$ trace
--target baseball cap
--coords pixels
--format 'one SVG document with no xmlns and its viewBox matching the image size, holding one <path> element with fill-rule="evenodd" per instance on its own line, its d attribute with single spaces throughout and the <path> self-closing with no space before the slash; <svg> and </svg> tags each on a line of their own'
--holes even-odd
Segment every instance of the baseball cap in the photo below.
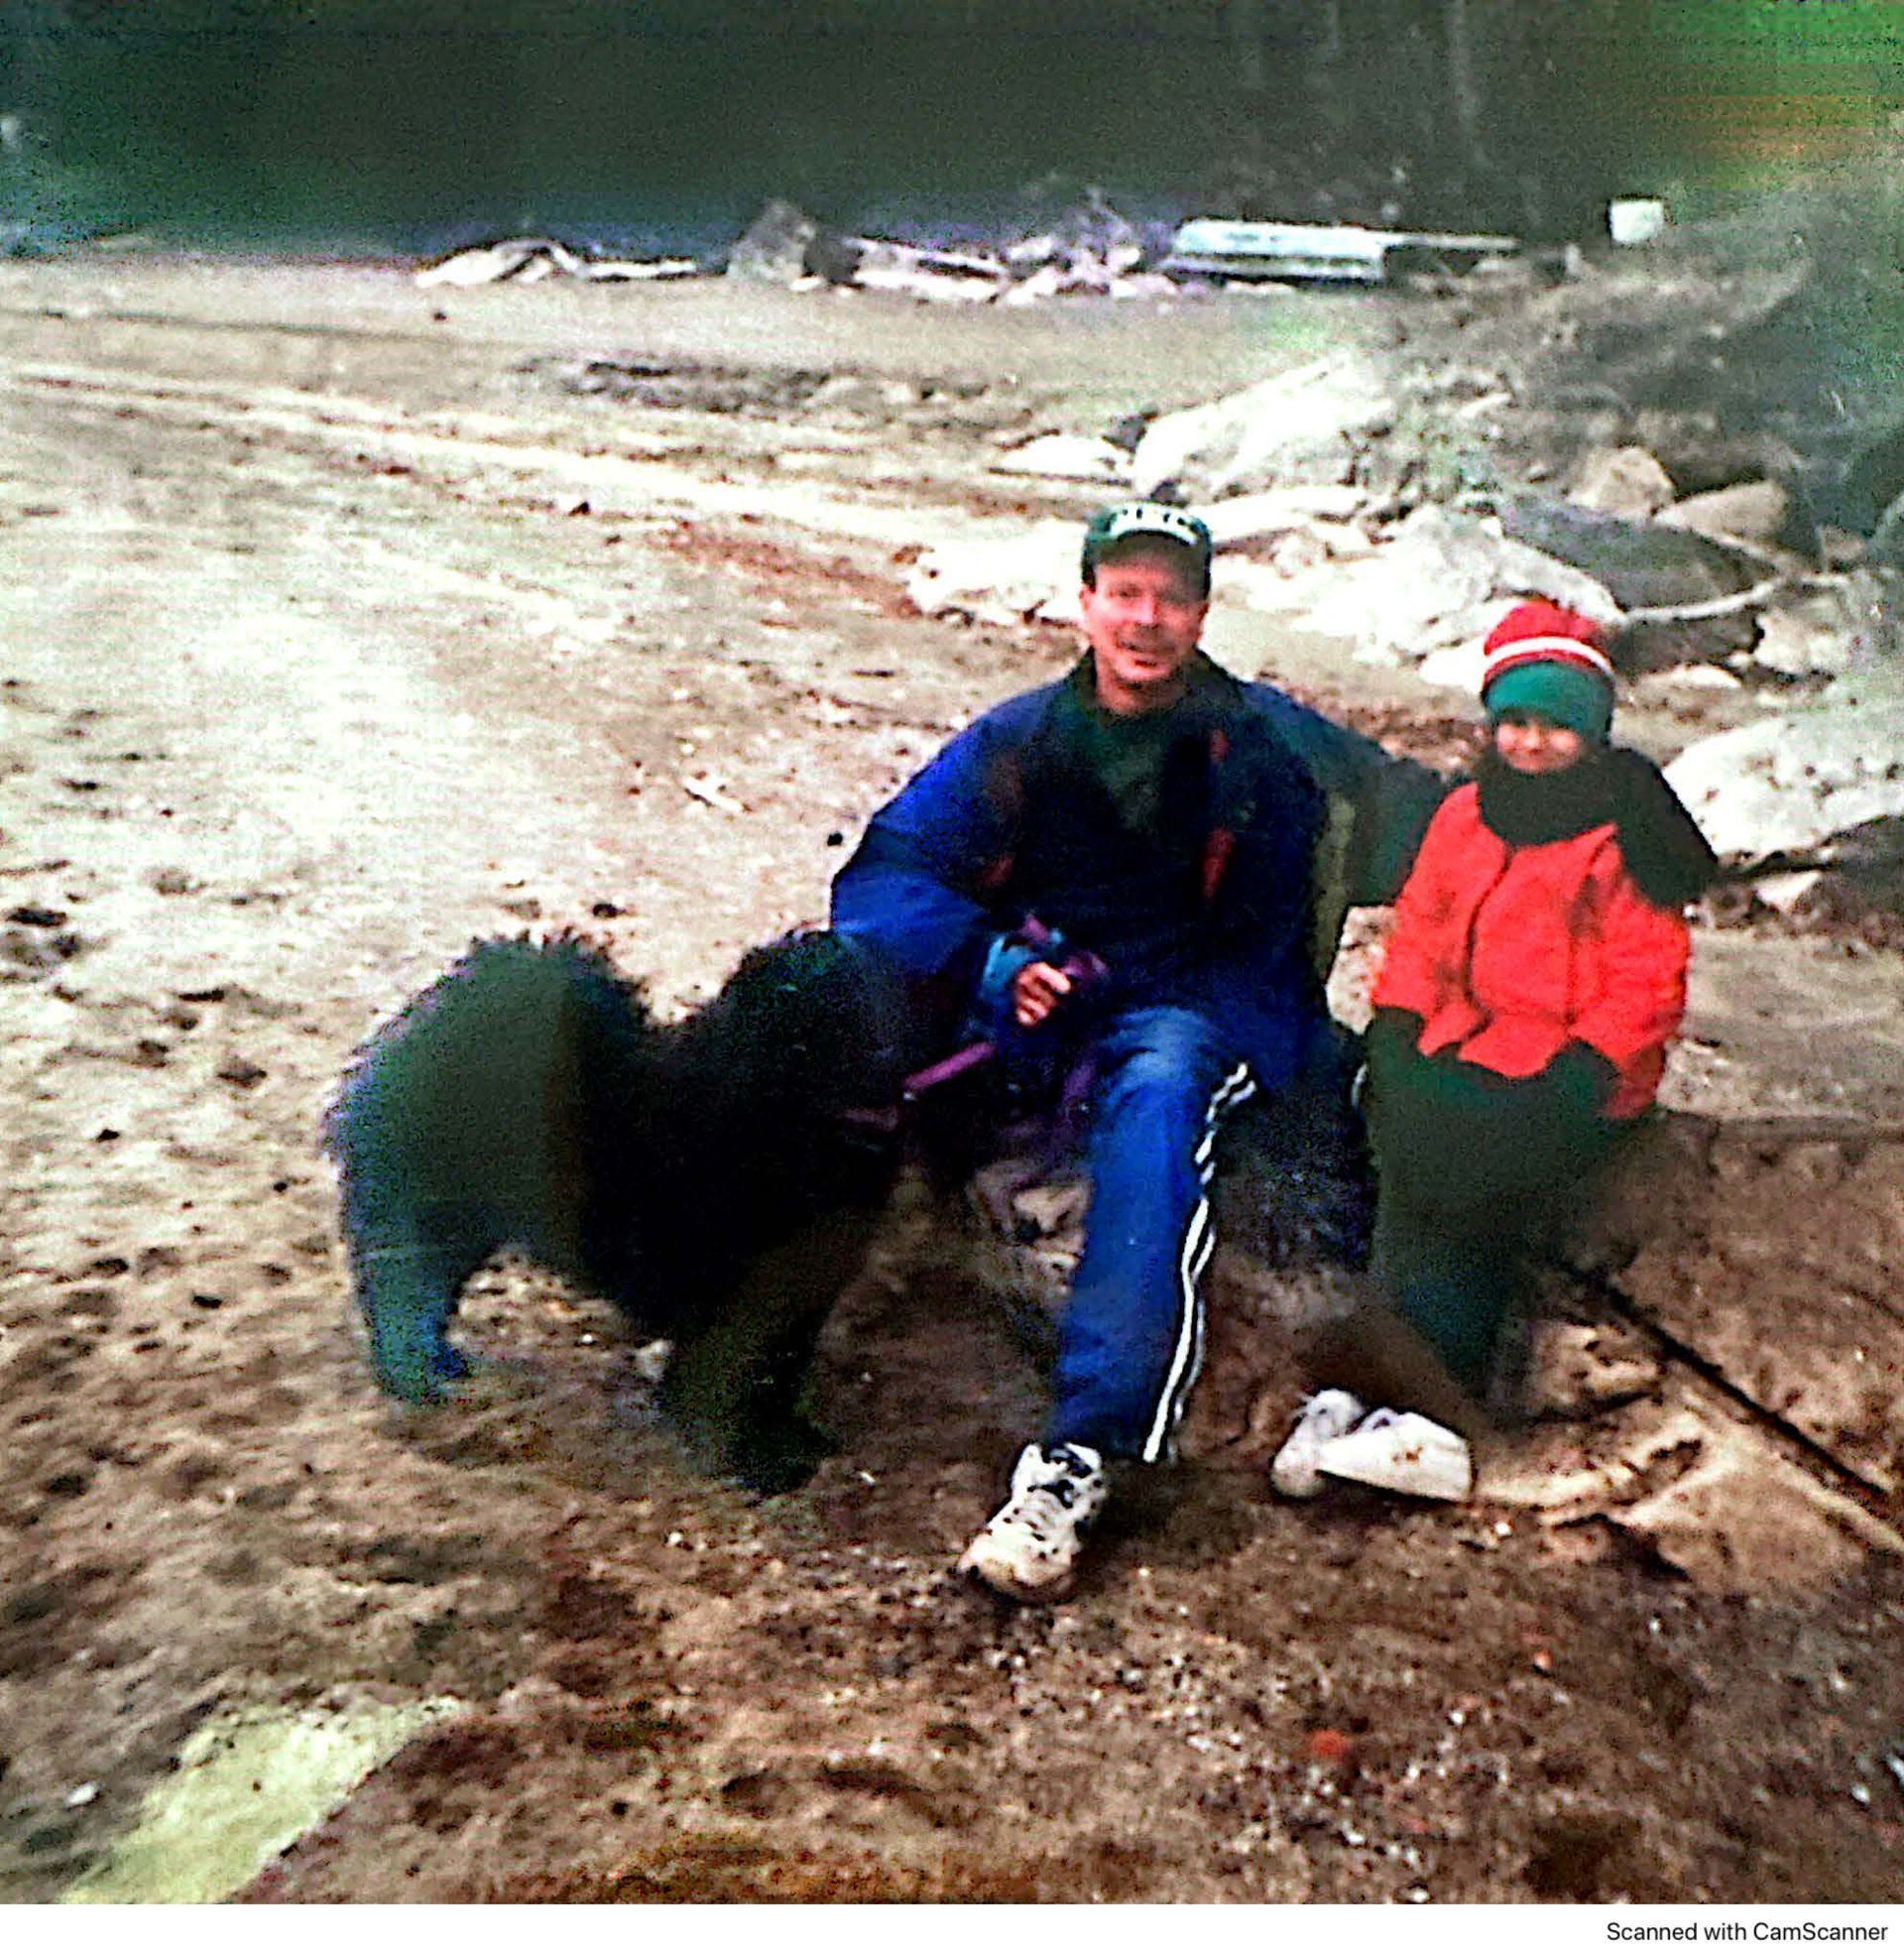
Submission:
<svg viewBox="0 0 1904 1954">
<path fill-rule="evenodd" d="M 1087 526 L 1082 550 L 1082 572 L 1088 581 L 1105 555 L 1118 545 L 1131 538 L 1152 538 L 1174 544 L 1192 552 L 1200 584 L 1208 591 L 1214 547 L 1211 531 L 1200 519 L 1172 505 L 1148 501 L 1133 501 L 1098 511 Z"/>
</svg>

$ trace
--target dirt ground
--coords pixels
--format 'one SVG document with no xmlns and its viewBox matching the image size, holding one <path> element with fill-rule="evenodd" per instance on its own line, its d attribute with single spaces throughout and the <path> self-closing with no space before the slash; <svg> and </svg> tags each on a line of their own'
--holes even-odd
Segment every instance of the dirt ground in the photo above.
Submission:
<svg viewBox="0 0 1904 1954">
<path fill-rule="evenodd" d="M 465 1399 L 425 1415 L 381 1401 L 360 1351 L 316 1122 L 351 1048 L 476 934 L 577 924 L 673 1007 L 709 991 L 748 945 L 821 912 L 840 852 L 888 791 L 985 703 L 1061 669 L 1066 640 L 920 620 L 897 593 L 919 545 L 1084 509 L 1089 495 L 987 476 L 998 438 L 1199 399 L 1393 321 L 1371 297 L 939 313 L 861 295 L 539 289 L 420 295 L 399 271 L 96 257 L 0 268 L 0 1074 L 7 1109 L 0 1278 L 0 1898 L 50 1901 L 101 1867 L 208 1717 L 454 1699 L 456 1713 L 414 1739 L 241 1892 L 246 1899 L 1904 1899 L 1899 1271 L 1904 1258 L 1904 964 L 1851 939 L 1702 927 L 1695 1012 L 1669 1096 L 1685 1120 L 1634 1242 L 1605 1253 L 1566 1305 L 1599 1370 L 1457 1509 L 1271 1498 L 1262 1464 L 1304 1381 L 1213 1363 L 1188 1463 L 1115 1513 L 1078 1600 L 1050 1611 L 1004 1608 L 948 1573 L 1038 1411 L 1039 1384 L 955 1229 L 911 1196 L 828 1334 L 821 1405 L 842 1446 L 805 1491 L 760 1504 L 685 1473 L 653 1420 L 646 1363 L 603 1308 L 520 1268 L 483 1277 L 463 1315 L 486 1366 Z M 1447 750 L 1449 698 L 1233 618 L 1224 643 L 1421 751 Z M 591 360 L 638 358 L 668 378 L 659 406 L 572 390 Z M 1261 1299 L 1235 1269 L 1225 1281 L 1240 1323 Z M 1642 1381 L 1606 1386 L 1614 1343 Z"/>
</svg>

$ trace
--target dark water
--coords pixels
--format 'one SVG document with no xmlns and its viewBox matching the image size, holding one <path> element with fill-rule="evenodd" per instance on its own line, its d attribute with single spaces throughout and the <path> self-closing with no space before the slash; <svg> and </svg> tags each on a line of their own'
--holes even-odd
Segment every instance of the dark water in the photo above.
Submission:
<svg viewBox="0 0 1904 1954">
<path fill-rule="evenodd" d="M 1308 0 L 0 0 L 0 108 L 28 108 L 42 140 L 0 162 L 0 214 L 56 237 L 126 226 L 216 245 L 432 250 L 502 231 L 542 229 L 623 249 L 718 254 L 769 196 L 788 196 L 838 225 L 916 237 L 992 234 L 1027 215 L 1025 185 L 1054 174 L 1073 189 L 1092 182 L 1138 218 L 1231 207 L 1240 165 L 1268 171 L 1272 214 L 1379 219 L 1370 194 L 1400 158 L 1413 174 L 1402 222 L 1574 231 L 1606 195 L 1675 169 L 1680 127 L 1701 121 L 1698 80 L 1719 73 L 1685 28 L 1711 0 L 1578 0 L 1470 7 L 1468 18 L 1495 24 L 1477 46 L 1486 160 L 1477 168 L 1455 123 L 1441 0 L 1344 0 L 1345 53 L 1321 60 L 1323 7 Z M 1804 0 L 1763 0 L 1781 21 L 1827 17 Z M 1239 59 L 1238 18 L 1254 20 L 1255 73 Z"/>
<path fill-rule="evenodd" d="M 91 198 L 97 219 L 231 243 L 362 238 L 416 250 L 528 225 L 643 249 L 721 248 L 770 195 L 786 195 L 840 224 L 897 229 L 986 229 L 1012 216 L 1025 183 L 1055 170 L 1143 210 L 1187 194 L 1224 141 L 1204 39 L 1109 36 L 1088 53 L 1067 28 L 1021 27 L 1007 39 L 947 31 L 836 35 L 820 29 L 655 25 L 632 7 L 625 24 L 580 30 L 433 28 L 374 31 L 119 32 L 42 44 L 40 96 L 52 101 L 68 194 Z"/>
</svg>

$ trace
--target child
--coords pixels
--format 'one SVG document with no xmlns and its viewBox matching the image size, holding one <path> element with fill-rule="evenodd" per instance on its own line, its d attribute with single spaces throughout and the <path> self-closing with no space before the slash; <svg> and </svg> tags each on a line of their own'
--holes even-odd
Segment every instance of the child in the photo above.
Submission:
<svg viewBox="0 0 1904 1954">
<path fill-rule="evenodd" d="M 1473 1484 L 1467 1440 L 1434 1418 L 1473 1426 L 1478 1406 L 1506 1409 L 1516 1388 L 1523 1265 L 1573 1208 L 1620 1135 L 1652 1101 L 1683 1015 L 1690 935 L 1681 911 L 1710 881 L 1716 858 L 1652 762 L 1608 743 L 1615 682 L 1599 625 L 1554 603 L 1518 603 L 1488 635 L 1482 692 L 1490 738 L 1473 774 L 1437 810 L 1397 904 L 1392 933 L 1373 991 L 1367 1109 L 1379 1188 L 1369 1273 L 1380 1301 L 1345 1334 L 1331 1367 L 1342 1388 L 1313 1396 L 1271 1469 L 1277 1489 L 1294 1498 L 1319 1493 L 1322 1473 L 1433 1497 L 1464 1498 Z M 1358 1392 L 1415 1408 L 1366 1410 Z"/>
</svg>

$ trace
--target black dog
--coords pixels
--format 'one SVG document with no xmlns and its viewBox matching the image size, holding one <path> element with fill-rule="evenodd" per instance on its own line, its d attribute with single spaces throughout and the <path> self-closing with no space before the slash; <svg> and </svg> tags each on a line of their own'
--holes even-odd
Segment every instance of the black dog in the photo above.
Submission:
<svg viewBox="0 0 1904 1954">
<path fill-rule="evenodd" d="M 433 1402 L 467 1367 L 446 1336 L 465 1283 L 499 1249 L 512 1248 L 615 1303 L 642 1334 L 674 1342 L 661 1403 L 698 1464 L 769 1492 L 801 1483 L 825 1448 L 797 1407 L 814 1346 L 832 1300 L 859 1270 L 897 1169 L 905 1005 L 895 982 L 870 954 L 831 934 L 811 931 L 750 953 L 716 999 L 678 1024 L 660 1025 L 600 949 L 576 937 L 481 941 L 364 1047 L 325 1121 L 325 1144 L 340 1165 L 344 1228 L 379 1382 L 405 1401 Z"/>
</svg>

